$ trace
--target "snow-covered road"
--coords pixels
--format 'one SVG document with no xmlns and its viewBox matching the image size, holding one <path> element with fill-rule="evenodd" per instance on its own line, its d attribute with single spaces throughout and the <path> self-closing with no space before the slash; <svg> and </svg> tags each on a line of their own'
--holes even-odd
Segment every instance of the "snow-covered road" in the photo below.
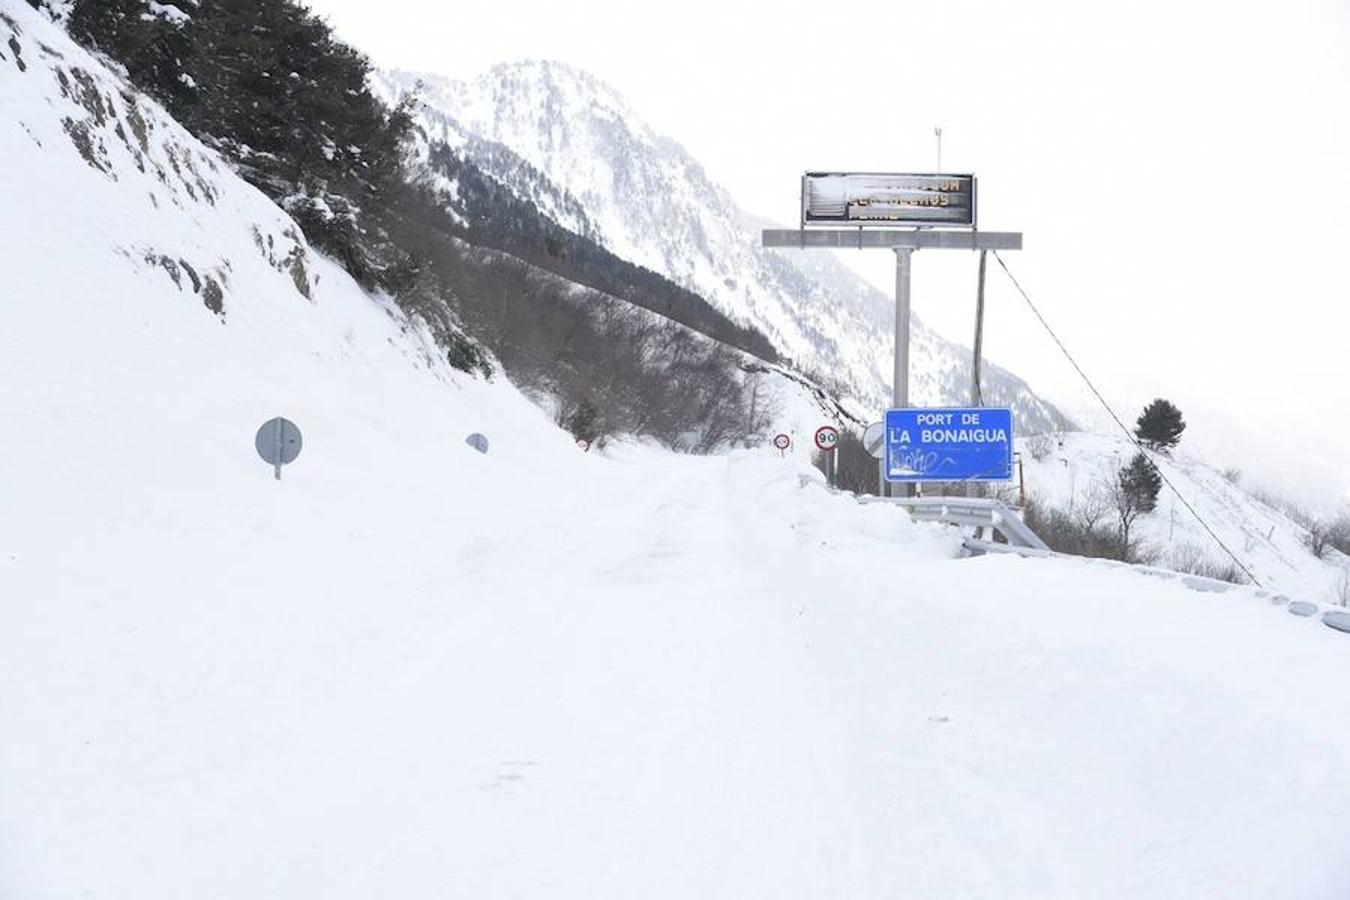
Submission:
<svg viewBox="0 0 1350 900">
<path fill-rule="evenodd" d="M 471 475 L 447 475 L 446 485 L 399 485 L 393 474 L 354 497 L 325 499 L 298 467 L 278 486 L 263 468 L 230 518 L 161 535 L 154 552 L 126 562 L 146 536 L 135 532 L 47 558 L 39 574 L 71 573 L 44 591 L 42 578 L 6 595 L 5 654 L 13 680 L 0 709 L 0 731 L 20 736 L 0 753 L 6 895 L 132 897 L 467 896 L 1341 897 L 1350 887 L 1350 869 L 1332 852 L 1350 819 L 1350 708 L 1333 700 L 1350 667 L 1350 640 L 1247 595 L 1204 595 L 1135 575 L 1011 558 L 956 560 L 951 536 L 911 525 L 897 512 L 828 493 L 802 468 L 764 453 L 703 460 L 628 449 L 612 460 L 559 458 L 566 472 L 474 493 Z M 457 459 L 457 473 L 492 458 Z"/>
</svg>

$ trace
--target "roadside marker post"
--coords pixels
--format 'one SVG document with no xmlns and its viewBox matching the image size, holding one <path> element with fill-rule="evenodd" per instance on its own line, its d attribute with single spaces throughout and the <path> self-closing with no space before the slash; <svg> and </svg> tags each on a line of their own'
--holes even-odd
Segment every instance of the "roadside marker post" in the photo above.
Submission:
<svg viewBox="0 0 1350 900">
<path fill-rule="evenodd" d="M 827 483 L 833 485 L 835 481 L 837 464 L 836 455 L 839 433 L 833 426 L 825 425 L 817 429 L 814 438 L 815 444 L 825 455 L 825 463 Z"/>
</svg>

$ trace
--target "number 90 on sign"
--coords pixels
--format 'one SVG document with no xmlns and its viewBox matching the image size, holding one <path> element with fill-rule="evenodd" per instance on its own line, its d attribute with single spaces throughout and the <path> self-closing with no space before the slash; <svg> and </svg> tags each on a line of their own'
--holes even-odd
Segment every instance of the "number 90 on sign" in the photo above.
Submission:
<svg viewBox="0 0 1350 900">
<path fill-rule="evenodd" d="M 838 430 L 831 426 L 821 426 L 815 433 L 815 443 L 818 448 L 823 451 L 831 451 L 835 449 L 838 441 Z"/>
</svg>

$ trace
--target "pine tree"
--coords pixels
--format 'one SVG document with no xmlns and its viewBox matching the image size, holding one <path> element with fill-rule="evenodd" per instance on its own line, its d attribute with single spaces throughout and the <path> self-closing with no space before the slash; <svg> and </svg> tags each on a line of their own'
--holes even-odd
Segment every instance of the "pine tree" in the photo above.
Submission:
<svg viewBox="0 0 1350 900">
<path fill-rule="evenodd" d="M 1133 457 L 1130 463 L 1121 469 L 1118 475 L 1121 490 L 1131 498 L 1140 512 L 1149 512 L 1155 509 L 1162 483 L 1160 475 L 1155 466 L 1141 451 Z"/>
<path fill-rule="evenodd" d="M 576 439 L 594 443 L 598 437 L 600 417 L 597 409 L 589 399 L 583 399 L 562 424 Z"/>
<path fill-rule="evenodd" d="M 1172 403 L 1159 397 L 1147 405 L 1137 420 L 1135 434 L 1142 442 L 1156 450 L 1168 450 L 1176 445 L 1186 427 L 1181 411 Z"/>
<path fill-rule="evenodd" d="M 191 79 L 185 77 L 183 63 L 192 48 L 192 21 L 176 21 L 149 13 L 145 0 L 73 0 L 67 24 L 68 32 L 79 42 L 107 54 L 124 65 L 133 82 L 160 100 L 175 114 L 191 99 Z"/>
</svg>

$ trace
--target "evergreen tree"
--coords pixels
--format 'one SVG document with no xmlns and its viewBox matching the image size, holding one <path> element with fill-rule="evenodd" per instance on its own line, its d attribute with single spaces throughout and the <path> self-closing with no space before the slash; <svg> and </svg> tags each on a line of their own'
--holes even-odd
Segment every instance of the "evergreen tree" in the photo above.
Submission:
<svg viewBox="0 0 1350 900">
<path fill-rule="evenodd" d="M 1176 445 L 1186 427 L 1181 411 L 1172 403 L 1159 397 L 1147 405 L 1137 420 L 1135 434 L 1143 443 L 1157 450 L 1168 450 Z"/>
<path fill-rule="evenodd" d="M 191 50 L 192 23 L 149 14 L 145 0 L 77 0 L 71 6 L 67 26 L 69 33 L 80 43 L 104 53 L 121 63 L 134 83 L 161 101 L 173 112 L 191 100 L 190 79 L 184 79 L 183 61 Z"/>
<path fill-rule="evenodd" d="M 76 39 L 111 56 L 126 67 L 133 82 L 162 101 L 174 117 L 201 136 L 215 142 L 242 166 L 245 175 L 274 197 L 284 196 L 302 182 L 315 182 L 364 206 L 362 194 L 378 192 L 403 179 L 401 148 L 413 125 L 410 107 L 387 109 L 366 87 L 370 64 L 362 54 L 336 39 L 327 23 L 293 0 L 218 0 L 184 7 L 191 12 L 183 17 L 152 14 L 145 0 L 73 0 L 68 28 Z"/>
<path fill-rule="evenodd" d="M 1140 512 L 1149 512 L 1155 509 L 1158 497 L 1162 484 L 1161 477 L 1153 463 L 1141 451 L 1133 457 L 1130 463 L 1121 469 L 1117 476 L 1121 491 L 1129 497 Z"/>
<path fill-rule="evenodd" d="M 589 399 L 583 399 L 571 414 L 566 416 L 563 425 L 576 439 L 594 443 L 599 435 L 599 426 L 600 420 L 599 411 Z"/>
</svg>

